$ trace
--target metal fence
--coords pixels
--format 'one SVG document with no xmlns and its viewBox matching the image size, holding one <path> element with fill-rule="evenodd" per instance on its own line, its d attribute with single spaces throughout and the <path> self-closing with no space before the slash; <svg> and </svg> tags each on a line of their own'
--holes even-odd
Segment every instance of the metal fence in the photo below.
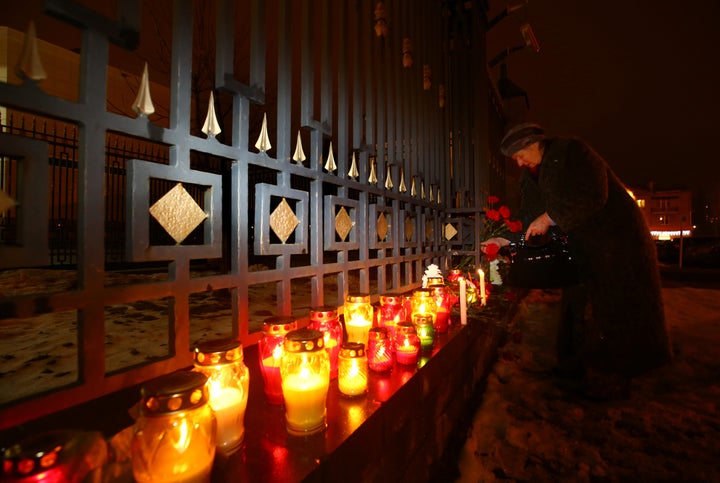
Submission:
<svg viewBox="0 0 720 483">
<path fill-rule="evenodd" d="M 250 0 L 118 2 L 118 12 L 94 11 L 67 1 L 44 0 L 45 15 L 62 21 L 38 19 L 38 38 L 43 38 L 46 28 L 63 28 L 82 41 L 78 60 L 76 92 L 69 95 L 53 92 L 53 69 L 40 84 L 29 71 L 14 82 L 0 82 L 0 106 L 6 113 L 0 138 L 0 187 L 19 202 L 0 219 L 0 275 L 31 267 L 64 267 L 77 280 L 47 291 L 40 287 L 4 299 L 0 305 L 0 325 L 35 329 L 50 317 L 61 317 L 76 333 L 76 340 L 60 345 L 75 365 L 53 384 L 0 404 L 2 428 L 133 385 L 190 364 L 192 343 L 204 323 L 210 334 L 224 331 L 250 345 L 259 339 L 258 320 L 268 314 L 254 308 L 260 293 L 272 297 L 274 314 L 302 316 L 309 306 L 340 306 L 349 292 L 397 293 L 417 288 L 427 263 L 448 267 L 452 255 L 476 255 L 483 199 L 499 176 L 488 146 L 488 84 L 482 27 L 484 11 L 474 2 L 283 0 Z M 149 210 L 179 183 L 204 215 L 202 222 L 178 241 Z M 131 312 L 140 315 L 128 323 L 157 327 L 142 337 L 157 338 L 154 352 L 119 361 L 115 356 L 124 331 L 117 331 L 113 317 Z M 149 66 L 157 112 L 138 115 L 130 106 L 139 90 L 143 62 Z M 209 322 L 194 310 L 198 300 L 222 301 L 223 318 Z M 211 136 L 202 131 L 212 92 L 222 133 Z M 0 348 L 9 358 L 22 358 L 11 338 L 3 338 Z M 158 278 L 117 277 L 152 266 Z M 264 118 L 271 147 L 256 148 Z M 7 373 L 0 379 L 3 391 L 19 384 L 16 375 Z M 305 148 L 306 160 L 293 159 L 298 143 Z M 140 31 L 140 19 L 155 27 Z"/>
</svg>

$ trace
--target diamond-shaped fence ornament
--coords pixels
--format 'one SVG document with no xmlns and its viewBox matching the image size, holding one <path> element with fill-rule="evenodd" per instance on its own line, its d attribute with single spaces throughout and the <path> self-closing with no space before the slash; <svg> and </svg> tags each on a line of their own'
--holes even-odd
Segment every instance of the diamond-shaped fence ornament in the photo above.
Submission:
<svg viewBox="0 0 720 483">
<path fill-rule="evenodd" d="M 433 239 L 434 235 L 434 225 L 432 221 L 430 220 L 426 220 L 425 226 L 426 238 L 427 241 L 431 241 Z"/>
<path fill-rule="evenodd" d="M 457 229 L 451 224 L 449 223 L 445 225 L 444 231 L 444 235 L 447 241 L 451 240 L 458 233 Z"/>
<path fill-rule="evenodd" d="M 284 197 L 281 202 L 272 213 L 270 216 L 270 226 L 273 231 L 281 241 L 284 244 L 293 232 L 300 222 Z"/>
<path fill-rule="evenodd" d="M 408 241 L 412 241 L 413 236 L 414 232 L 414 228 L 415 228 L 413 219 L 410 217 L 406 217 L 405 220 L 405 240 Z"/>
<path fill-rule="evenodd" d="M 352 229 L 354 223 L 344 206 L 342 207 L 335 217 L 335 229 L 340 238 L 344 242 Z"/>
<path fill-rule="evenodd" d="M 385 213 L 381 213 L 378 217 L 377 224 L 377 236 L 380 241 L 386 241 L 389 229 L 389 224 L 385 215 Z"/>
<path fill-rule="evenodd" d="M 184 188 L 181 183 L 178 183 L 155 203 L 150 207 L 149 212 L 160 224 L 173 239 L 179 244 L 199 225 L 205 220 L 208 216 L 192 197 Z"/>
<path fill-rule="evenodd" d="M 2 216 L 13 207 L 17 204 L 16 200 L 9 196 L 4 190 L 0 190 L 0 216 Z"/>
</svg>

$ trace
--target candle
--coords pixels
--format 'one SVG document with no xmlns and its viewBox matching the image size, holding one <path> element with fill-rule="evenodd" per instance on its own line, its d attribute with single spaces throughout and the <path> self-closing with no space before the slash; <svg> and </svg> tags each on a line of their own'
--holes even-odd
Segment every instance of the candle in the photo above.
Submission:
<svg viewBox="0 0 720 483">
<path fill-rule="evenodd" d="M 319 331 L 313 329 L 303 328 L 288 333 L 285 338 L 281 367 L 282 388 L 285 404 L 286 428 L 289 434 L 302 436 L 312 434 L 324 430 L 326 426 L 326 401 L 330 378 L 330 363 L 329 356 L 325 350 L 323 334 Z"/>
<path fill-rule="evenodd" d="M 264 383 L 263 387 L 266 398 L 270 404 L 279 405 L 283 404 L 283 399 L 280 368 L 282 356 L 284 351 L 283 346 L 285 337 L 289 332 L 297 329 L 297 322 L 293 317 L 285 316 L 274 316 L 265 320 L 263 324 L 263 333 L 258 345 L 259 364 Z"/>
<path fill-rule="evenodd" d="M 132 446 L 132 470 L 135 481 L 139 483 L 152 482 L 190 482 L 209 481 L 216 448 L 216 417 L 209 403 L 209 389 L 206 384 L 208 380 L 207 376 L 199 372 L 191 371 L 176 371 L 148 383 L 141 390 L 142 396 L 141 413 L 135 423 Z"/>
<path fill-rule="evenodd" d="M 376 372 L 385 372 L 391 370 L 393 365 L 392 339 L 388 338 L 388 333 L 386 327 L 374 327 L 369 332 L 369 343 L 367 353 L 367 357 L 369 369 Z"/>
<path fill-rule="evenodd" d="M 233 446 L 238 442 L 242 441 L 244 434 L 244 418 L 247 401 L 239 389 L 232 387 L 222 388 L 210 385 L 210 404 L 215 414 L 217 422 L 216 441 L 218 449 L 223 449 L 226 447 Z"/>
<path fill-rule="evenodd" d="M 283 404 L 283 396 L 281 383 L 280 366 L 280 362 L 282 355 L 282 346 L 278 345 L 273 350 L 272 355 L 263 359 L 261 370 L 264 382 L 264 391 L 268 400 L 272 404 Z"/>
<path fill-rule="evenodd" d="M 299 373 L 291 374 L 283 378 L 282 385 L 285 400 L 286 418 L 288 430 L 297 433 L 311 432 L 325 425 L 326 409 L 326 400 L 329 384 L 329 377 L 323 377 L 308 370 L 303 370 Z"/>
<path fill-rule="evenodd" d="M 459 287 L 460 308 L 461 324 L 466 326 L 467 322 L 467 304 L 466 281 L 462 277 L 458 279 Z"/>
<path fill-rule="evenodd" d="M 368 339 L 368 332 L 372 325 L 372 320 L 364 317 L 360 314 L 354 313 L 349 320 L 346 320 L 346 328 L 348 337 L 347 338 L 348 342 L 358 342 L 367 345 Z"/>
<path fill-rule="evenodd" d="M 198 344 L 194 353 L 194 370 L 204 374 L 208 377 L 209 403 L 215 413 L 217 422 L 215 437 L 217 449 L 226 454 L 230 454 L 240 447 L 244 436 L 244 417 L 248 399 L 249 383 L 249 371 L 243 361 L 243 352 L 239 341 L 232 339 L 207 340 Z"/>
<path fill-rule="evenodd" d="M 413 322 L 415 325 L 418 337 L 419 337 L 422 349 L 425 350 L 431 349 L 434 341 L 434 327 L 432 317 L 429 315 L 420 315 L 418 314 L 413 316 Z"/>
<path fill-rule="evenodd" d="M 417 358 L 419 350 L 417 346 L 413 345 L 406 341 L 406 343 L 402 345 L 398 345 L 396 348 L 396 357 L 399 364 L 409 365 L 413 365 L 417 363 Z"/>
<path fill-rule="evenodd" d="M 355 396 L 363 394 L 367 391 L 367 358 L 366 358 L 363 344 L 359 343 L 348 343 L 344 344 L 340 352 L 338 374 L 338 387 L 341 393 L 347 396 Z"/>
<path fill-rule="evenodd" d="M 312 308 L 310 311 L 310 321 L 308 328 L 320 331 L 323 335 L 326 350 L 330 358 L 331 372 L 331 379 L 337 378 L 338 368 L 338 357 L 343 338 L 343 329 L 338 318 L 338 313 L 337 308 L 326 306 Z"/>
<path fill-rule="evenodd" d="M 481 305 L 486 305 L 486 298 L 485 279 L 485 275 L 483 270 L 482 269 L 478 269 L 479 278 L 480 292 Z"/>
</svg>

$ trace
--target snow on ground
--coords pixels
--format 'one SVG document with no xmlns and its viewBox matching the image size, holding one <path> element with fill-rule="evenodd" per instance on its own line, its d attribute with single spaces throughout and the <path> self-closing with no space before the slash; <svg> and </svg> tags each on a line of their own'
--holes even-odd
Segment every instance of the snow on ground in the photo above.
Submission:
<svg viewBox="0 0 720 483">
<path fill-rule="evenodd" d="M 720 290 L 674 285 L 663 289 L 667 317 L 675 353 L 673 364 L 633 380 L 630 400 L 607 402 L 592 402 L 580 397 L 571 384 L 553 375 L 555 331 L 559 305 L 559 291 L 532 290 L 523 300 L 510 328 L 512 333 L 488 379 L 483 401 L 476 413 L 458 464 L 460 475 L 456 482 L 528 481 L 720 481 L 720 383 Z"/>
</svg>

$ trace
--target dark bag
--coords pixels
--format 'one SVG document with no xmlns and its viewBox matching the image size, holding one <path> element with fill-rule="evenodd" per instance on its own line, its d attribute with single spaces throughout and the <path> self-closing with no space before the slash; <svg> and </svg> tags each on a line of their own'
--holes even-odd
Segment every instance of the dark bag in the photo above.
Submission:
<svg viewBox="0 0 720 483">
<path fill-rule="evenodd" d="M 578 270 L 568 246 L 566 237 L 556 232 L 552 232 L 542 237 L 532 237 L 528 241 L 523 234 L 520 242 L 509 245 L 511 263 L 508 275 L 510 285 L 523 288 L 557 288 L 573 285 L 579 282 Z"/>
</svg>

